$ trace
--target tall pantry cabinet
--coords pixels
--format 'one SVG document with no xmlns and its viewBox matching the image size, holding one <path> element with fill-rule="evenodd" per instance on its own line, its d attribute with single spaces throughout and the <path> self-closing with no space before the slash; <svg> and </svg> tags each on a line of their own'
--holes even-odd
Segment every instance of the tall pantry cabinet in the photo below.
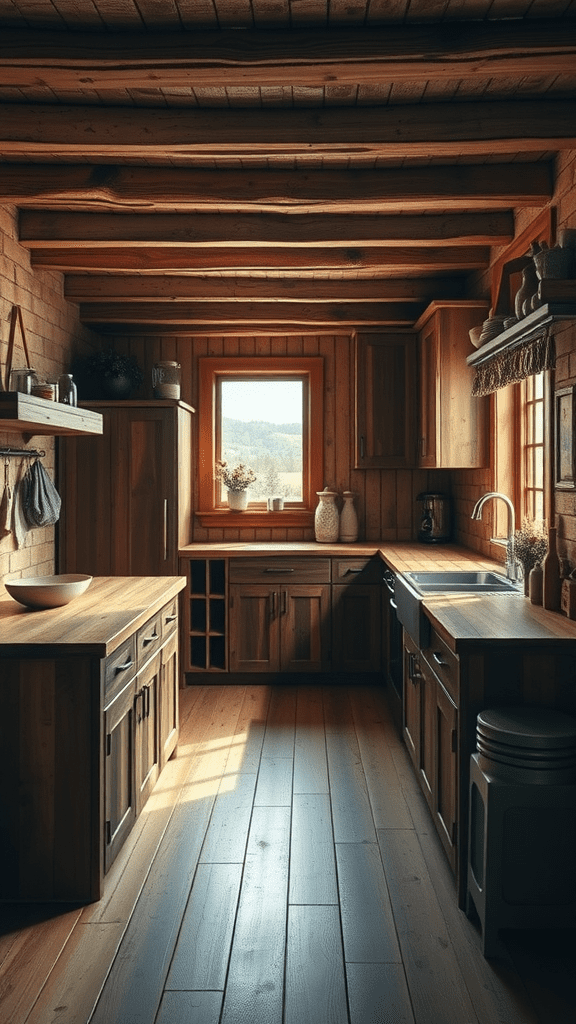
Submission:
<svg viewBox="0 0 576 1024">
<path fill-rule="evenodd" d="M 59 485 L 62 501 L 59 535 L 59 571 L 80 572 L 97 576 L 120 575 L 174 575 L 178 573 L 178 549 L 191 540 L 192 492 L 192 408 L 180 401 L 130 401 L 92 402 L 86 405 L 103 415 L 103 435 L 66 438 L 59 446 Z"/>
</svg>

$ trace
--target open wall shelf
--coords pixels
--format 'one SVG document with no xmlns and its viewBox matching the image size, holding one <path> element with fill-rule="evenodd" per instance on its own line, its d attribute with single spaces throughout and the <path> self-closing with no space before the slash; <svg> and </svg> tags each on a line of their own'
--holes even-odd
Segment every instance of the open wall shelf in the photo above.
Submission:
<svg viewBox="0 0 576 1024">
<path fill-rule="evenodd" d="M 0 430 L 23 433 L 29 437 L 37 435 L 80 435 L 103 434 L 103 419 L 101 414 L 90 410 L 67 405 L 19 392 L 2 392 L 0 396 Z"/>
</svg>

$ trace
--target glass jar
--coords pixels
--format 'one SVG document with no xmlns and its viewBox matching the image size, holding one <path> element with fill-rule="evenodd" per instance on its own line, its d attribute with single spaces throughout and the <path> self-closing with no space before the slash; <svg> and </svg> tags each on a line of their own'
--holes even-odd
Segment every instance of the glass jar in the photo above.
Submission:
<svg viewBox="0 0 576 1024">
<path fill-rule="evenodd" d="M 77 388 L 72 376 L 72 374 L 66 373 L 60 375 L 58 382 L 59 390 L 59 403 L 66 404 L 72 406 L 77 406 Z"/>
<path fill-rule="evenodd" d="M 161 399 L 179 399 L 181 391 L 181 364 L 175 361 L 160 361 L 154 365 L 152 372 L 152 380 L 154 392 L 154 397 Z"/>
</svg>

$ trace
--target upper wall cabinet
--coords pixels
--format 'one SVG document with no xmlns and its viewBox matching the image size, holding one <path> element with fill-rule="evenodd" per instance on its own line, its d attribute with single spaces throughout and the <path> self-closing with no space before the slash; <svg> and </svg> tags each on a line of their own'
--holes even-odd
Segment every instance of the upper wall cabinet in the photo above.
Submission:
<svg viewBox="0 0 576 1024">
<path fill-rule="evenodd" d="M 355 468 L 363 469 L 378 468 L 407 468 L 415 465 L 416 409 L 416 335 L 411 332 L 385 333 L 359 333 L 356 338 L 355 359 L 355 419 L 356 423 L 355 446 Z"/>
<path fill-rule="evenodd" d="M 472 397 L 473 369 L 465 362 L 472 349 L 468 330 L 482 323 L 488 314 L 488 303 L 482 300 L 432 302 L 415 326 L 419 333 L 418 345 L 419 363 L 419 405 L 418 466 L 425 468 L 476 468 L 488 465 L 489 452 L 488 435 L 488 399 Z"/>
</svg>

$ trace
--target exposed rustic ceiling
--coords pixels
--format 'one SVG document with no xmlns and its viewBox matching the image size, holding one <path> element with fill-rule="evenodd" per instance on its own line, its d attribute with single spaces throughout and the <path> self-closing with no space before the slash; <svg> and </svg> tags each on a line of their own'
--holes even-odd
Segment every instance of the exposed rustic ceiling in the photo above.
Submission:
<svg viewBox="0 0 576 1024">
<path fill-rule="evenodd" d="M 555 154 L 576 147 L 576 0 L 82 0 L 0 0 L 0 203 L 20 208 L 20 242 L 31 251 L 33 265 L 63 271 L 67 298 L 80 304 L 81 319 L 96 328 L 146 333 L 287 333 L 371 324 L 412 325 L 430 298 L 457 298 L 465 293 L 468 275 L 487 267 L 491 249 L 513 238 L 515 209 L 545 206 L 553 192 Z"/>
</svg>

